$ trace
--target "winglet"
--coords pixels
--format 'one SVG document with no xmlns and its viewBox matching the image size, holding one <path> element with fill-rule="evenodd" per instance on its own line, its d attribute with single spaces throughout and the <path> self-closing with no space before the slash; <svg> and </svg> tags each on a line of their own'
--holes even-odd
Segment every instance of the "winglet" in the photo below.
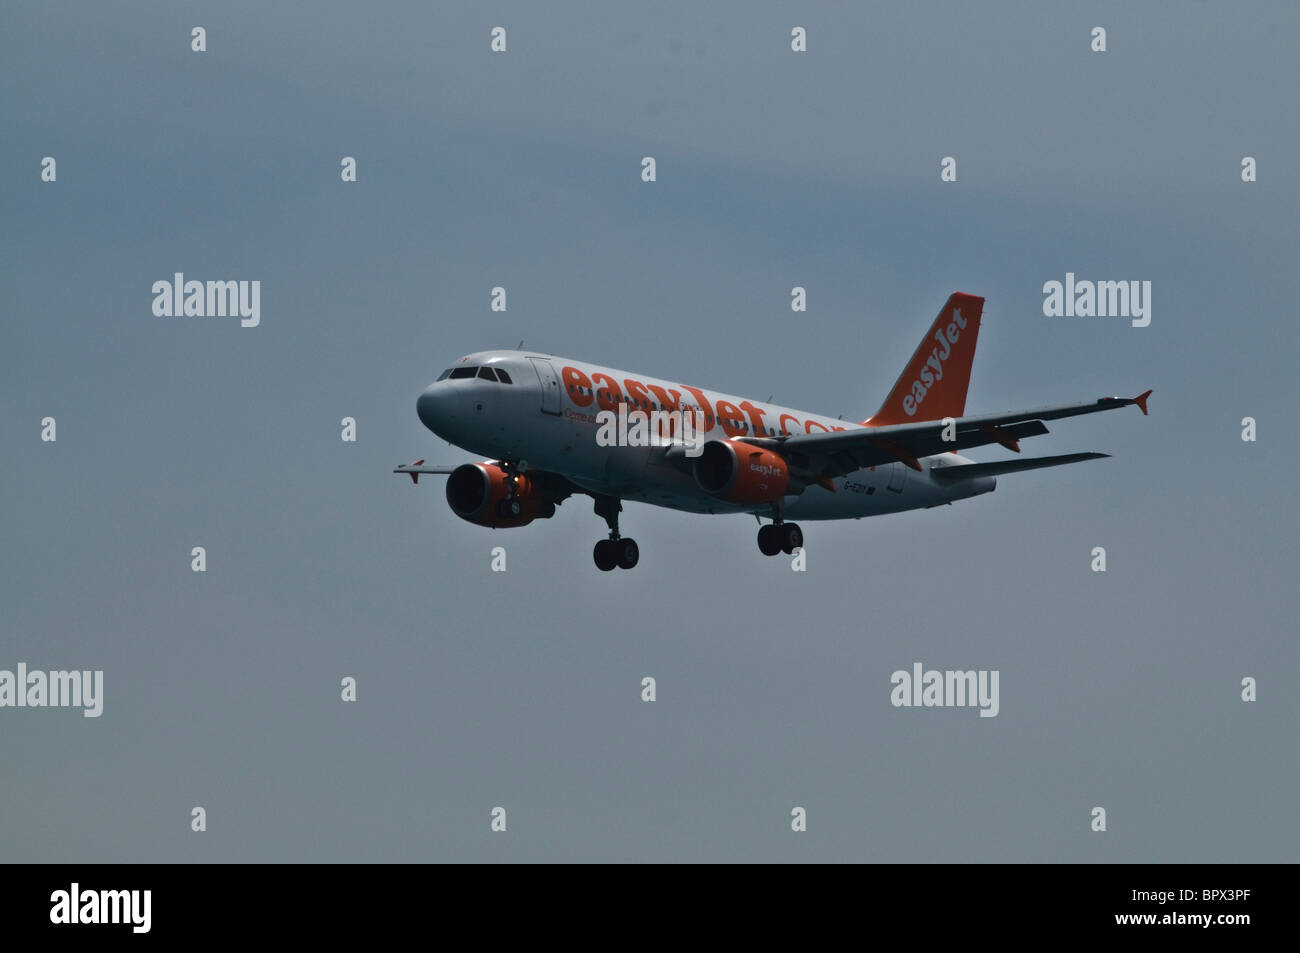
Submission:
<svg viewBox="0 0 1300 953">
<path fill-rule="evenodd" d="M 1147 399 L 1153 391 L 1149 388 L 1147 391 L 1133 399 L 1133 402 L 1137 404 L 1144 415 L 1148 415 Z"/>
<path fill-rule="evenodd" d="M 412 472 L 407 475 L 409 475 L 414 485 L 418 485 L 418 478 L 419 474 L 415 472 Z M 425 463 L 425 459 L 420 459 L 409 465 L 414 466 L 421 466 Z"/>
</svg>

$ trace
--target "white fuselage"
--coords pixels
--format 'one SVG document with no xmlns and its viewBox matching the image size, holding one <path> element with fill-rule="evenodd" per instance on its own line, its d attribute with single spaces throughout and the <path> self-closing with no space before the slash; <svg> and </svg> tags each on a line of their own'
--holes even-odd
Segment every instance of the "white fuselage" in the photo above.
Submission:
<svg viewBox="0 0 1300 953">
<path fill-rule="evenodd" d="M 511 384 L 477 377 L 446 376 L 429 386 L 416 403 L 421 421 L 435 434 L 472 453 L 498 460 L 523 461 L 527 467 L 556 472 L 589 492 L 691 512 L 771 514 L 772 506 L 730 504 L 700 489 L 693 476 L 666 460 L 671 442 L 655 439 L 650 446 L 602 445 L 597 439 L 599 411 L 699 410 L 702 440 L 835 431 L 860 428 L 859 424 L 570 359 L 522 351 L 484 351 L 463 357 L 450 371 L 486 366 L 507 371 Z M 833 480 L 834 493 L 816 484 L 784 499 L 783 512 L 787 519 L 818 520 L 856 518 L 939 505 L 993 490 L 997 481 L 990 476 L 942 486 L 930 478 L 930 469 L 969 461 L 954 453 L 922 458 L 920 473 L 899 462 L 860 470 Z"/>
</svg>

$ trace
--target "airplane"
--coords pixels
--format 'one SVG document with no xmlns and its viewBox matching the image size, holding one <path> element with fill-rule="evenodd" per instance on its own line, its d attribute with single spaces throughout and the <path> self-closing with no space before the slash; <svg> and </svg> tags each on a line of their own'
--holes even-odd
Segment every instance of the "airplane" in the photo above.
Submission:
<svg viewBox="0 0 1300 953">
<path fill-rule="evenodd" d="M 445 498 L 453 513 L 470 522 L 499 530 L 550 518 L 571 495 L 589 495 L 610 532 L 594 545 L 593 560 L 600 571 L 635 568 L 640 558 L 636 541 L 619 533 L 623 500 L 703 514 L 751 513 L 759 520 L 758 545 L 763 555 L 791 554 L 805 545 L 799 520 L 853 519 L 948 504 L 995 490 L 999 475 L 1108 457 L 1105 453 L 1085 452 L 978 463 L 957 452 L 994 443 L 1019 454 L 1019 440 L 1048 433 L 1046 421 L 1137 405 L 1145 416 L 1150 389 L 1135 398 L 1113 397 L 1015 412 L 965 416 L 965 403 L 985 298 L 958 292 L 950 296 L 876 414 L 856 423 L 547 354 L 512 350 L 481 351 L 462 357 L 419 395 L 415 411 L 426 429 L 485 460 L 453 466 L 424 466 L 424 459 L 394 468 L 417 484 L 420 474 L 446 474 Z"/>
</svg>

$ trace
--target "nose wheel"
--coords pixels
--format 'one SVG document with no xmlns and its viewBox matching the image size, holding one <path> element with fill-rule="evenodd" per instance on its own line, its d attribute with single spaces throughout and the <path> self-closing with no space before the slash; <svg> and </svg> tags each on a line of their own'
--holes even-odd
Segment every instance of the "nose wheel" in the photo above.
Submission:
<svg viewBox="0 0 1300 953">
<path fill-rule="evenodd" d="M 630 569 L 635 567 L 639 560 L 639 548 L 634 539 L 621 537 L 618 528 L 618 515 L 621 510 L 621 501 L 612 497 L 596 497 L 595 512 L 606 520 L 609 530 L 609 538 L 596 542 L 593 551 L 593 559 L 598 569 L 603 572 L 609 572 L 615 568 Z"/>
<path fill-rule="evenodd" d="M 525 471 L 527 465 L 525 461 L 521 461 L 517 464 L 503 460 L 498 465 L 506 475 L 507 495 L 505 499 L 498 501 L 495 507 L 496 514 L 499 518 L 510 519 L 518 517 L 522 511 L 522 504 L 518 497 L 518 476 Z"/>
<path fill-rule="evenodd" d="M 790 555 L 795 549 L 803 547 L 803 535 L 800 527 L 794 523 L 781 522 L 760 526 L 757 539 L 760 551 L 767 556 L 775 556 L 779 551 Z"/>
</svg>

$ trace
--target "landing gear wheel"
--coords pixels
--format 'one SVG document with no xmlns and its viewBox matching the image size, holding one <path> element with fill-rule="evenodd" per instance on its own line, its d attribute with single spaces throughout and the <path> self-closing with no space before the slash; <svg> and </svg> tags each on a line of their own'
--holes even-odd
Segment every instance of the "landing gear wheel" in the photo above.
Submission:
<svg viewBox="0 0 1300 953">
<path fill-rule="evenodd" d="M 791 554 L 797 548 L 802 548 L 803 544 L 802 532 L 799 526 L 793 523 L 781 523 L 778 529 L 781 550 L 787 554 Z"/>
<path fill-rule="evenodd" d="M 615 540 L 604 539 L 597 542 L 594 547 L 593 554 L 594 561 L 598 569 L 604 573 L 613 570 L 618 563 L 618 555 L 615 549 Z"/>
<path fill-rule="evenodd" d="M 775 556 L 782 549 L 779 527 L 774 524 L 768 524 L 760 527 L 757 538 L 760 551 L 766 556 Z"/>
<path fill-rule="evenodd" d="M 595 496 L 594 509 L 595 513 L 605 519 L 610 531 L 609 538 L 596 543 L 593 554 L 596 565 L 602 571 L 612 570 L 616 565 L 626 569 L 634 568 L 639 558 L 639 550 L 634 540 L 621 538 L 619 533 L 618 516 L 622 508 L 620 500 L 613 496 Z"/>
<path fill-rule="evenodd" d="M 507 499 L 499 501 L 496 505 L 496 512 L 498 517 L 505 518 L 511 518 L 519 516 L 521 511 L 521 505 L 519 499 Z"/>
<path fill-rule="evenodd" d="M 637 565 L 639 558 L 639 547 L 633 539 L 623 538 L 612 542 L 616 553 L 618 566 L 623 569 L 632 569 Z"/>
</svg>

